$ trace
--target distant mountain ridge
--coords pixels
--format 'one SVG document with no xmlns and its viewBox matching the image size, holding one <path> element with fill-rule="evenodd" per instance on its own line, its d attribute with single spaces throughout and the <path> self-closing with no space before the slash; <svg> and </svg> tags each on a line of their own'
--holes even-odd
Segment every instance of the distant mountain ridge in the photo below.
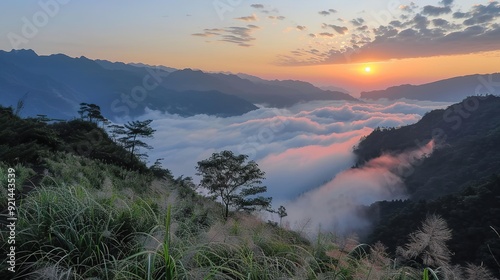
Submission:
<svg viewBox="0 0 500 280">
<path fill-rule="evenodd" d="M 143 114 L 145 107 L 183 116 L 190 116 L 198 114 L 205 114 L 223 117 L 241 115 L 258 108 L 255 104 L 262 104 L 275 107 L 286 107 L 302 102 L 317 100 L 337 100 L 358 101 L 348 94 L 322 90 L 306 82 L 294 81 L 252 81 L 230 74 L 205 73 L 199 70 L 184 69 L 180 70 L 163 66 L 156 67 L 143 64 L 128 64 L 103 60 L 92 60 L 85 57 L 72 58 L 62 54 L 40 56 L 31 50 L 13 50 L 9 52 L 0 51 L 0 104 L 13 106 L 27 93 L 23 114 L 29 116 L 48 113 L 49 117 L 67 119 L 75 116 L 80 102 L 94 103 L 100 106 L 104 116 L 112 119 L 127 116 L 135 117 Z"/>
<path fill-rule="evenodd" d="M 393 100 L 403 98 L 418 100 L 440 101 L 451 102 L 458 102 L 469 96 L 481 94 L 494 94 L 494 87 L 498 88 L 500 81 L 500 73 L 480 75 L 478 74 L 451 78 L 437 81 L 420 85 L 411 85 L 407 84 L 403 85 L 390 87 L 384 90 L 379 90 L 364 92 L 361 93 L 361 98 L 375 100 L 383 98 Z"/>
</svg>

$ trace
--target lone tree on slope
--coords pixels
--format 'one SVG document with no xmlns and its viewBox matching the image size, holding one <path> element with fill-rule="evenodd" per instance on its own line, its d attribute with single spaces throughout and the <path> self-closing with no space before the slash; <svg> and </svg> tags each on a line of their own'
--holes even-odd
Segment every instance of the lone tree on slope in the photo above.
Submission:
<svg viewBox="0 0 500 280">
<path fill-rule="evenodd" d="M 135 151 L 138 147 L 142 147 L 148 149 L 152 149 L 152 147 L 148 145 L 144 142 L 137 138 L 152 138 L 153 134 L 156 130 L 152 129 L 150 125 L 153 120 L 146 120 L 144 121 L 135 121 L 129 122 L 124 125 L 125 131 L 125 137 L 118 139 L 123 143 L 125 148 L 129 150 L 131 154 L 130 159 L 132 162 Z"/>
<path fill-rule="evenodd" d="M 229 207 L 234 207 L 236 211 L 242 210 L 247 211 L 254 211 L 258 209 L 269 209 L 272 199 L 271 197 L 255 196 L 268 190 L 266 186 L 260 186 L 264 177 L 265 173 L 259 169 L 258 165 L 253 161 L 246 162 L 248 155 L 234 155 L 233 152 L 225 150 L 219 153 L 213 153 L 209 159 L 199 161 L 196 168 L 198 172 L 197 175 L 203 176 L 199 185 L 205 188 L 216 197 L 220 197 L 225 207 L 224 218 L 227 219 L 229 212 Z"/>
<path fill-rule="evenodd" d="M 80 115 L 81 119 L 83 119 L 87 118 L 90 122 L 95 122 L 96 124 L 100 121 L 103 122 L 107 119 L 102 116 L 100 107 L 97 104 L 80 103 L 80 109 L 78 112 Z"/>
</svg>

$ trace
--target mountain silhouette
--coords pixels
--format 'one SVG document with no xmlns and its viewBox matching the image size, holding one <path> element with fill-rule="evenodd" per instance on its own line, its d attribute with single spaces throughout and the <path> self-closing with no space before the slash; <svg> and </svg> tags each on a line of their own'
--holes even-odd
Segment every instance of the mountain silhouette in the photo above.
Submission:
<svg viewBox="0 0 500 280">
<path fill-rule="evenodd" d="M 185 69 L 180 70 L 163 66 L 151 66 L 144 64 L 128 64 L 103 60 L 92 60 L 85 57 L 74 58 L 61 54 L 40 56 L 31 50 L 13 50 L 9 52 L 0 51 L 0 103 L 7 106 L 13 106 L 24 97 L 25 105 L 21 114 L 28 116 L 45 114 L 53 118 L 67 119 L 75 116 L 81 102 L 98 104 L 104 116 L 109 118 L 136 117 L 145 113 L 145 107 L 183 116 L 190 116 L 198 114 L 205 114 L 223 117 L 241 115 L 258 108 L 255 104 L 277 107 L 287 107 L 302 102 L 317 100 L 340 100 L 357 101 L 346 93 L 322 90 L 308 83 L 297 81 L 251 81 L 232 74 L 206 73 L 199 70 Z"/>
<path fill-rule="evenodd" d="M 483 75 L 471 75 L 451 78 L 420 85 L 403 85 L 390 87 L 384 90 L 379 90 L 364 92 L 361 93 L 361 98 L 375 100 L 383 98 L 391 100 L 403 98 L 418 100 L 440 101 L 451 102 L 458 102 L 469 96 L 484 94 L 498 94 L 498 89 L 500 85 L 500 73 L 494 73 Z"/>
</svg>

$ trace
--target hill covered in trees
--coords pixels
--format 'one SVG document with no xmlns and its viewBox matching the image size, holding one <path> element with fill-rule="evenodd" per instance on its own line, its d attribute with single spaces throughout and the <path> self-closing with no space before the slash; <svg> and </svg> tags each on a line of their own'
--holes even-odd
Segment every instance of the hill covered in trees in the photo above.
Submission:
<svg viewBox="0 0 500 280">
<path fill-rule="evenodd" d="M 464 265 L 468 263 L 481 263 L 495 271 L 496 276 L 500 275 L 500 267 L 495 259 L 500 253 L 500 239 L 498 233 L 500 222 L 500 178 L 495 175 L 482 183 L 469 186 L 457 194 L 449 195 L 433 200 L 379 202 L 373 205 L 368 209 L 368 213 L 377 213 L 372 217 L 376 225 L 374 230 L 368 238 L 370 243 L 380 241 L 388 246 L 389 251 L 394 252 L 398 246 L 403 246 L 407 241 L 407 236 L 419 227 L 415 222 L 425 219 L 429 215 L 439 215 L 447 222 L 453 234 L 447 244 L 449 249 L 452 253 L 451 258 L 453 263 Z"/>
<path fill-rule="evenodd" d="M 433 140 L 435 148 L 432 153 L 403 172 L 404 181 L 413 200 L 432 199 L 445 195 L 458 192 L 469 184 L 486 179 L 500 170 L 500 148 L 497 143 L 500 143 L 500 97 L 490 95 L 470 97 L 445 109 L 431 111 L 418 122 L 414 124 L 398 128 L 379 128 L 361 141 L 354 151 L 357 157 L 357 164 L 361 165 L 365 162 L 386 153 L 398 153 L 411 149 L 419 148 Z"/>
<path fill-rule="evenodd" d="M 398 248 L 407 242 L 409 234 L 418 228 L 416 221 L 420 221 L 431 215 L 439 215 L 446 221 L 453 233 L 448 243 L 452 262 L 457 264 L 476 263 L 480 262 L 494 270 L 497 278 L 500 274 L 497 257 L 500 253 L 500 242 L 498 232 L 500 228 L 500 181 L 498 177 L 500 170 L 500 131 L 500 97 L 490 95 L 468 97 L 461 102 L 450 106 L 446 109 L 430 111 L 418 123 L 398 128 L 378 128 L 360 142 L 354 151 L 358 158 L 356 166 L 362 166 L 365 162 L 384 154 L 397 154 L 421 147 L 432 140 L 434 144 L 434 151 L 413 163 L 409 168 L 396 171 L 402 177 L 409 193 L 409 199 L 405 200 L 377 202 L 364 210 L 374 224 L 374 228 L 366 241 L 372 244 L 378 241 L 388 245 L 389 252 L 396 254 Z"/>
</svg>

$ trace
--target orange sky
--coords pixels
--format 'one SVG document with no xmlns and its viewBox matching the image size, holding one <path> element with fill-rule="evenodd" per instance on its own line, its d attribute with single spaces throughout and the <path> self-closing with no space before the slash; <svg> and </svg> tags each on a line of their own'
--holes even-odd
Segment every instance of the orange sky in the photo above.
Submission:
<svg viewBox="0 0 500 280">
<path fill-rule="evenodd" d="M 93 59 L 163 65 L 181 69 L 192 68 L 207 71 L 241 72 L 269 79 L 293 79 L 309 81 L 318 85 L 331 85 L 347 88 L 355 97 L 363 90 L 379 89 L 405 83 L 418 84 L 461 75 L 500 72 L 500 2 L 484 0 L 423 0 L 416 3 L 409 0 L 381 1 L 364 0 L 336 3 L 327 0 L 307 1 L 270 0 L 265 3 L 221 0 L 213 1 L 196 0 L 190 1 L 137 1 L 125 0 L 119 4 L 94 0 L 61 2 L 57 7 L 44 7 L 36 0 L 20 1 L 1 1 L 0 11 L 10 11 L 2 15 L 3 22 L 0 32 L 0 49 L 32 49 L 41 54 L 63 53 L 73 57 L 86 56 Z M 367 65 L 373 70 L 369 73 L 362 71 Z"/>
</svg>

